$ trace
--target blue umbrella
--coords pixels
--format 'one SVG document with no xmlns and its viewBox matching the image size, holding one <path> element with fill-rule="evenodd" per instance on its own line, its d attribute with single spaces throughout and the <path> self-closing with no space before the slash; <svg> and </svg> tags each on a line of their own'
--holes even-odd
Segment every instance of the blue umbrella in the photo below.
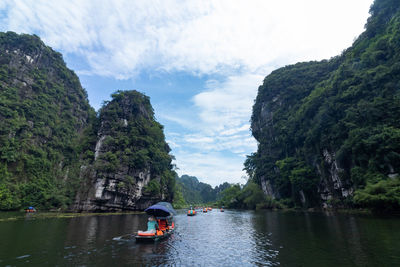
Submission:
<svg viewBox="0 0 400 267">
<path fill-rule="evenodd" d="M 167 217 L 172 215 L 176 213 L 171 204 L 166 202 L 160 202 L 147 208 L 145 211 L 147 214 L 152 215 L 156 217 Z"/>
</svg>

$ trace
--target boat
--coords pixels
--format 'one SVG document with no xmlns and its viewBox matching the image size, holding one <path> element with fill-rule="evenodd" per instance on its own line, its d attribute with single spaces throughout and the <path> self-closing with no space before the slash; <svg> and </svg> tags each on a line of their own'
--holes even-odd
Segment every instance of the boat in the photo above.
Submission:
<svg viewBox="0 0 400 267">
<path fill-rule="evenodd" d="M 212 211 L 212 208 L 210 207 L 208 207 L 208 211 Z"/>
<path fill-rule="evenodd" d="M 37 211 L 36 210 L 34 207 L 31 206 L 29 207 L 26 209 L 25 208 L 25 212 L 29 213 L 33 213 Z"/>
<path fill-rule="evenodd" d="M 196 211 L 194 209 L 190 209 L 189 211 L 188 209 L 187 216 L 195 216 L 196 215 Z"/>
<path fill-rule="evenodd" d="M 173 217 L 176 213 L 171 204 L 167 202 L 159 202 L 149 207 L 145 211 L 146 213 L 155 217 L 157 221 L 158 225 L 155 233 L 145 233 L 147 232 L 140 233 L 138 232 L 135 237 L 137 242 L 154 242 L 168 237 L 174 232 L 175 228 Z"/>
</svg>

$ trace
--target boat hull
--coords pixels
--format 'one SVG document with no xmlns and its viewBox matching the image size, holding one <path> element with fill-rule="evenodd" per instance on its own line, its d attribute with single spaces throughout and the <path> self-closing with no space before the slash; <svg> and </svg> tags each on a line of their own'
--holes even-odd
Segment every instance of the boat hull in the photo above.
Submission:
<svg viewBox="0 0 400 267">
<path fill-rule="evenodd" d="M 156 242 L 160 240 L 164 239 L 170 236 L 174 231 L 174 229 L 172 229 L 170 230 L 163 233 L 165 234 L 161 235 L 147 236 L 143 236 L 137 235 L 135 236 L 136 242 Z"/>
</svg>

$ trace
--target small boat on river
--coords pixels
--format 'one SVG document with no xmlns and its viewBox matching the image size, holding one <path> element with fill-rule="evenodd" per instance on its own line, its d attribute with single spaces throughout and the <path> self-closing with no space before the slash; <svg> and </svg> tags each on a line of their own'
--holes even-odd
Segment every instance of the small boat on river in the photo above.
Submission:
<svg viewBox="0 0 400 267">
<path fill-rule="evenodd" d="M 195 216 L 196 214 L 196 210 L 192 209 L 189 209 L 187 213 L 187 216 Z"/>
<path fill-rule="evenodd" d="M 25 210 L 26 213 L 32 213 L 36 212 L 36 209 L 33 207 L 31 206 L 26 209 Z"/>
<path fill-rule="evenodd" d="M 139 231 L 135 237 L 137 242 L 154 242 L 168 237 L 174 232 L 175 228 L 173 217 L 176 213 L 171 204 L 167 202 L 158 202 L 158 203 L 147 208 L 145 211 L 149 216 L 154 216 L 157 222 L 156 231 L 149 231 L 143 232 Z"/>
</svg>

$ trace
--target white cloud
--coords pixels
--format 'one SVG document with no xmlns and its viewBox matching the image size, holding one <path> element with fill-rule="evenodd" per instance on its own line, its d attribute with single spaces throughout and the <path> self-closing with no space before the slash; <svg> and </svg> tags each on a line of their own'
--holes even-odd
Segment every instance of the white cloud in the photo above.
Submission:
<svg viewBox="0 0 400 267">
<path fill-rule="evenodd" d="M 194 153 L 186 151 L 182 151 L 176 154 L 177 160 L 184 158 L 184 161 L 179 160 L 178 171 L 177 169 L 179 175 L 188 174 L 198 177 L 201 182 L 207 183 L 213 186 L 219 185 L 225 181 L 229 181 L 231 183 L 246 183 L 241 177 L 245 175 L 245 172 L 241 170 L 238 166 L 242 166 L 243 159 L 235 157 L 228 157 L 219 153 Z"/>
<path fill-rule="evenodd" d="M 232 129 L 232 127 L 237 128 L 243 127 L 243 123 L 249 120 L 253 103 L 256 95 L 258 86 L 262 83 L 264 76 L 248 74 L 246 75 L 228 77 L 227 80 L 222 83 L 213 82 L 210 89 L 194 96 L 193 100 L 195 105 L 200 111 L 199 115 L 202 121 L 207 124 L 207 129 L 213 131 L 217 130 L 223 133 Z"/>
<path fill-rule="evenodd" d="M 221 137 L 222 136 L 231 135 L 244 131 L 249 131 L 250 128 L 250 124 L 244 124 L 243 126 L 238 128 L 232 129 L 228 129 L 220 132 Z"/>
<path fill-rule="evenodd" d="M 238 154 L 245 152 L 250 153 L 256 149 L 255 140 L 251 137 L 249 120 L 251 115 L 252 109 L 258 86 L 262 83 L 263 76 L 259 75 L 243 75 L 228 77 L 225 81 L 219 82 L 215 80 L 207 83 L 207 90 L 198 94 L 193 97 L 192 105 L 183 109 L 160 112 L 160 117 L 165 120 L 179 124 L 188 131 L 179 133 L 179 135 L 167 137 L 173 142 L 205 152 L 220 151 L 234 151 Z M 191 118 L 185 118 L 186 114 L 190 114 Z"/>
<path fill-rule="evenodd" d="M 256 73 L 268 68 L 301 60 L 307 60 L 331 57 L 350 45 L 353 39 L 361 32 L 367 16 L 367 11 L 372 0 L 345 0 L 327 1 L 313 0 L 303 1 L 293 0 L 271 1 L 257 0 L 185 1 L 127 1 L 98 1 L 41 1 L 37 0 L 17 1 L 8 0 L 0 5 L 3 16 L 1 29 L 38 34 L 50 45 L 61 52 L 79 54 L 86 59 L 93 73 L 120 78 L 130 78 L 144 69 L 155 69 L 170 71 L 185 71 L 199 74 L 212 73 L 232 74 L 241 71 Z"/>
<path fill-rule="evenodd" d="M 185 119 L 176 119 L 177 115 L 164 115 L 172 112 L 163 112 L 162 119 L 168 119 L 174 122 L 181 122 L 183 127 L 189 131 L 181 133 L 167 134 L 168 139 L 175 143 L 179 143 L 181 147 L 177 147 L 173 150 L 179 170 L 179 174 L 191 174 L 214 186 L 225 181 L 234 182 L 245 182 L 241 178 L 244 174 L 243 169 L 244 155 L 256 151 L 256 141 L 251 137 L 249 120 L 258 86 L 262 83 L 263 76 L 257 75 L 241 75 L 239 76 L 232 76 L 223 81 L 214 80 L 207 82 L 207 90 L 198 94 L 193 97 L 193 106 L 188 106 L 186 112 L 180 109 L 179 114 L 187 114 L 191 111 L 196 110 L 193 124 L 189 124 Z"/>
</svg>

